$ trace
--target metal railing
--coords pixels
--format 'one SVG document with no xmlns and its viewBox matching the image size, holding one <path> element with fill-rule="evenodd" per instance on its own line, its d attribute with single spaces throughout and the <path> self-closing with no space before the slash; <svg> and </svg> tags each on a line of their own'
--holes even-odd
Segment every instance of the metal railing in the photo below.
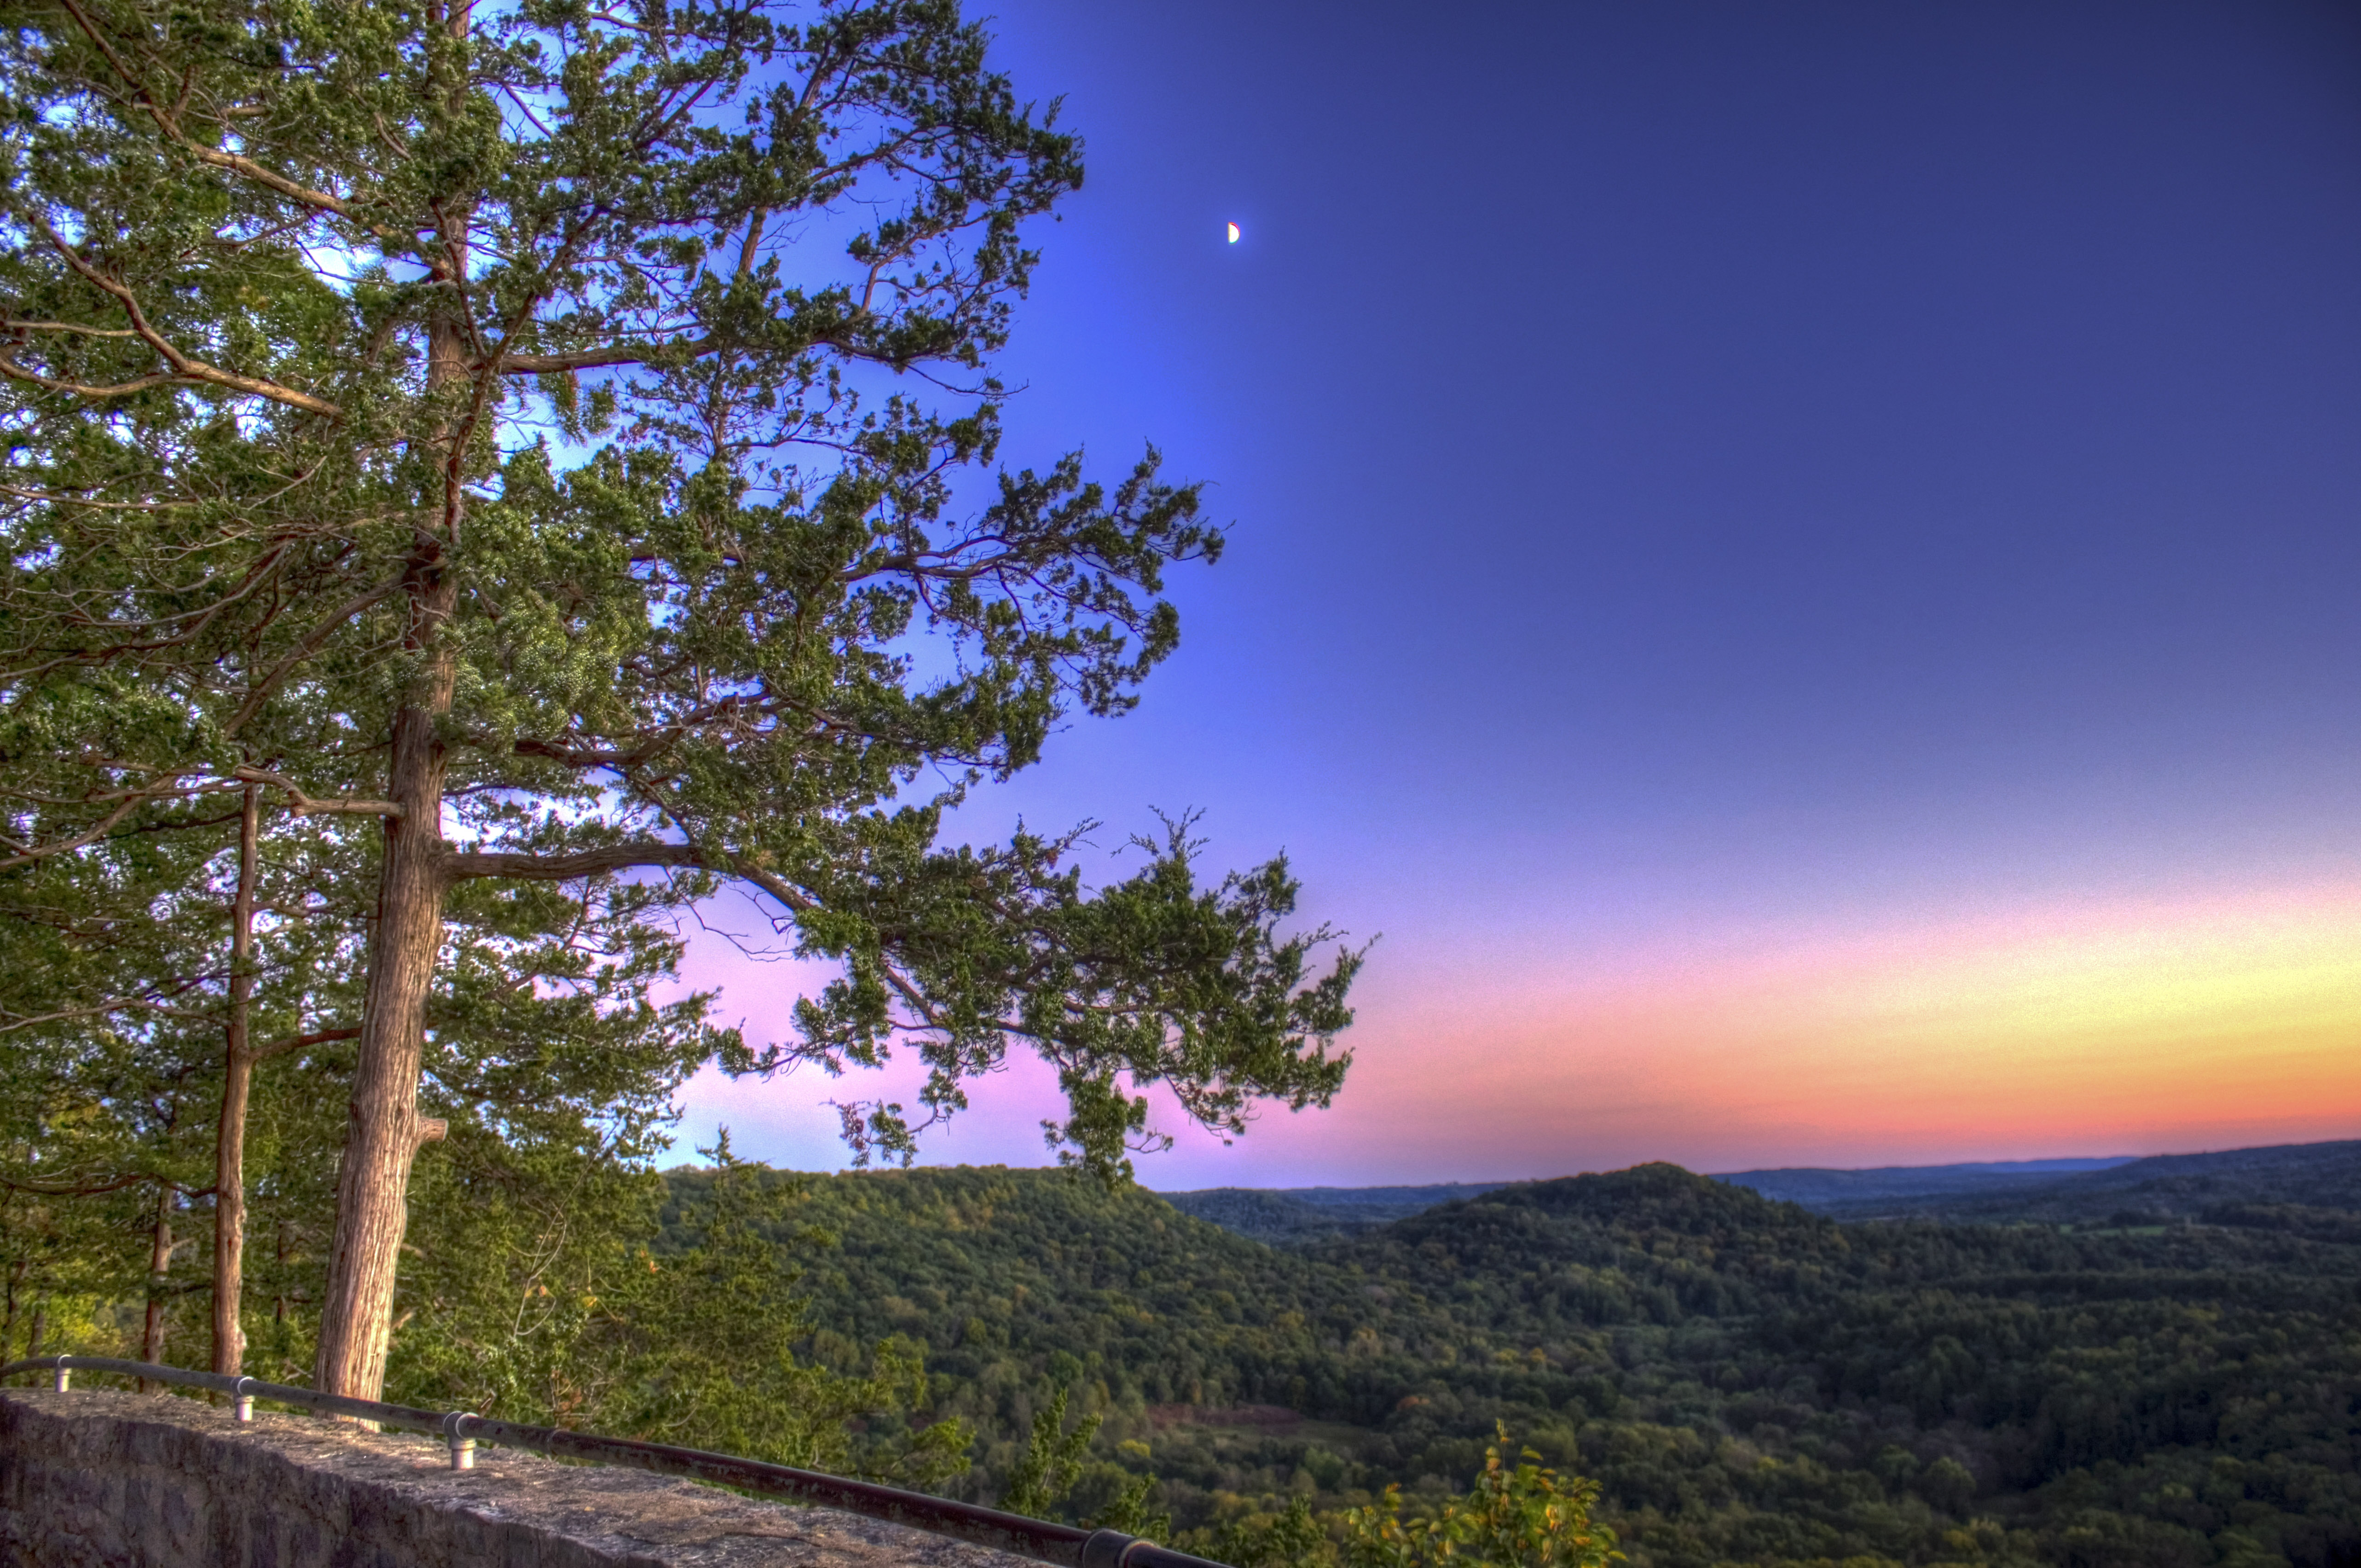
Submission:
<svg viewBox="0 0 2361 1568">
<path fill-rule="evenodd" d="M 442 1437 L 448 1444 L 452 1469 L 471 1469 L 478 1442 L 564 1458 L 630 1466 L 655 1473 L 718 1484 L 791 1502 L 840 1509 L 1070 1568 L 1224 1568 L 1221 1564 L 1110 1530 L 1085 1530 L 867 1482 L 708 1452 L 505 1421 L 462 1410 L 434 1411 L 230 1376 L 113 1358 L 62 1354 L 19 1360 L 0 1367 L 0 1379 L 31 1371 L 52 1371 L 57 1391 L 68 1392 L 73 1370 L 100 1372 L 219 1393 L 231 1398 L 237 1421 L 249 1421 L 257 1399 Z"/>
</svg>

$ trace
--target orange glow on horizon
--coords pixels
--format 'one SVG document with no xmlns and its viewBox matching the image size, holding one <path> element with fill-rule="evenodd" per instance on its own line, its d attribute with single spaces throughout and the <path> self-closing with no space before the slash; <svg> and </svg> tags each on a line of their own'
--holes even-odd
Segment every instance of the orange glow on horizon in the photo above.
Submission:
<svg viewBox="0 0 2361 1568">
<path fill-rule="evenodd" d="M 2123 1153 L 2356 1135 L 2361 1122 L 2361 889 L 2254 894 L 2199 903 L 2088 907 L 1640 963 L 1613 977 L 1546 982 L 1439 1005 L 1365 1010 L 1356 1079 L 1332 1115 L 1354 1125 L 1343 1141 L 1461 1146 L 1477 1128 L 1503 1176 L 1550 1174 L 1662 1157 L 1716 1170 L 1765 1164 L 1868 1164 Z"/>
<path fill-rule="evenodd" d="M 1843 933 L 1699 927 L 1683 950 L 1617 954 L 1571 950 L 1554 974 L 1496 953 L 1380 955 L 1357 999 L 1361 1021 L 1344 1038 L 1358 1059 L 1332 1110 L 1266 1111 L 1233 1148 L 1194 1129 L 1159 1091 L 1154 1119 L 1179 1145 L 1139 1164 L 1153 1188 L 1523 1179 L 1668 1159 L 1707 1172 L 1795 1165 L 1855 1167 L 2085 1155 L 2128 1155 L 2361 1137 L 2361 888 L 2312 888 L 2146 904 L 2093 904 L 1970 921 L 1900 923 Z M 766 1085 L 702 1074 L 681 1096 L 695 1127 L 727 1122 L 749 1138 L 745 1150 L 802 1168 L 832 1168 L 844 1158 L 828 1096 L 913 1093 L 919 1069 L 906 1055 L 886 1072 L 846 1084 L 801 1074 Z M 1025 1056 L 977 1089 L 977 1109 L 927 1139 L 928 1163 L 1041 1163 L 1038 1124 L 1061 1103 L 1049 1070 Z M 786 996 L 816 971 L 706 956 L 699 983 L 729 980 L 735 1004 L 782 1015 Z"/>
</svg>

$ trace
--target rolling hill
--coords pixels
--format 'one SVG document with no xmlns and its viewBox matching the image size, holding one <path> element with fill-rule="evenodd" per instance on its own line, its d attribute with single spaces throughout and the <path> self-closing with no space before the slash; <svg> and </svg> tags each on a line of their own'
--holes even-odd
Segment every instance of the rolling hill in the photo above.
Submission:
<svg viewBox="0 0 2361 1568">
<path fill-rule="evenodd" d="M 2346 1211 L 2305 1204 L 2230 1203 L 2200 1223 L 1840 1222 L 1726 1182 L 1653 1166 L 1477 1192 L 1355 1234 L 1273 1248 L 1202 1221 L 1137 1188 L 1111 1192 L 1058 1172 L 961 1168 L 800 1179 L 802 1228 L 777 1240 L 813 1297 L 807 1354 L 849 1366 L 887 1333 L 926 1349 L 933 1413 L 962 1415 L 981 1432 L 971 1495 L 994 1497 L 1036 1409 L 1060 1384 L 1105 1421 L 1069 1508 L 1080 1518 L 1136 1474 L 1153 1473 L 1180 1535 L 1272 1513 L 1299 1494 L 1329 1515 L 1396 1483 L 1415 1495 L 1465 1487 L 1498 1421 L 1552 1462 L 1598 1477 L 1632 1563 L 1651 1568 L 1963 1563 L 2124 1568 L 2361 1563 L 2361 1239 L 2337 1231 Z M 2278 1193 L 2314 1162 L 2273 1157 L 2244 1165 L 2167 1168 L 2129 1183 L 2244 1178 L 2238 1194 Z M 702 1177 L 673 1178 L 675 1215 L 695 1208 Z"/>
</svg>

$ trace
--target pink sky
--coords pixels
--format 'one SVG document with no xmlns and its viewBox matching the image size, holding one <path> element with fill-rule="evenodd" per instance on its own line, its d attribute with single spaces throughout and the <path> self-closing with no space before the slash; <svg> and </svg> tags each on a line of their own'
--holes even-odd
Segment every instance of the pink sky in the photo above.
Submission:
<svg viewBox="0 0 2361 1568">
<path fill-rule="evenodd" d="M 1361 999 L 1353 1077 L 1330 1112 L 1267 1115 L 1234 1147 L 1175 1124 L 1176 1148 L 1139 1164 L 1148 1186 L 1356 1184 L 1544 1177 L 1665 1158 L 1702 1170 L 2152 1153 L 2355 1136 L 2361 1120 L 2361 887 L 2299 886 L 2168 901 L 2059 904 L 1970 921 L 1785 933 L 1728 930 L 1619 954 L 1585 954 L 1504 973 L 1447 944 L 1381 954 Z M 801 1169 L 841 1164 L 828 1098 L 906 1092 L 913 1079 L 900 1070 L 832 1083 L 808 1069 L 764 1085 L 702 1077 L 682 1095 L 687 1136 L 701 1141 L 726 1122 L 741 1152 Z M 1054 1084 L 1030 1063 L 979 1087 L 973 1113 L 928 1139 L 929 1162 L 1039 1164 L 1038 1121 L 1056 1110 Z M 799 970 L 748 962 L 707 943 L 697 953 L 697 979 L 727 986 L 727 1016 L 783 1017 Z"/>
</svg>

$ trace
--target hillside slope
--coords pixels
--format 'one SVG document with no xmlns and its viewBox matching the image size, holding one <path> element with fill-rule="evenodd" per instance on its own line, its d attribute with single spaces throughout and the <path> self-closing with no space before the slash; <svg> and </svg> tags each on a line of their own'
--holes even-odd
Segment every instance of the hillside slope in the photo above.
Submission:
<svg viewBox="0 0 2361 1568">
<path fill-rule="evenodd" d="M 1657 1568 L 1820 1563 L 2073 1563 L 2084 1568 L 2361 1563 L 2361 1482 L 2354 1472 L 2361 1395 L 2361 1247 L 2280 1223 L 2072 1230 L 2045 1225 L 1845 1224 L 1666 1166 L 1491 1190 L 1356 1236 L 1281 1251 L 1233 1235 L 1136 1190 L 1112 1194 L 1056 1172 L 952 1169 L 809 1179 L 806 1215 L 840 1237 L 835 1249 L 794 1245 L 816 1299 L 811 1354 L 841 1361 L 889 1332 L 927 1345 L 939 1409 L 968 1415 L 985 1433 L 973 1495 L 993 1497 L 1036 1401 L 1062 1381 L 1107 1415 L 1094 1486 L 1150 1468 L 1182 1529 L 1278 1505 L 1295 1490 L 1334 1510 L 1396 1482 L 1414 1490 L 1465 1486 L 1498 1420 L 1551 1460 L 1598 1476 L 1633 1563 Z M 680 1177 L 675 1202 L 695 1203 L 697 1179 Z"/>
</svg>

